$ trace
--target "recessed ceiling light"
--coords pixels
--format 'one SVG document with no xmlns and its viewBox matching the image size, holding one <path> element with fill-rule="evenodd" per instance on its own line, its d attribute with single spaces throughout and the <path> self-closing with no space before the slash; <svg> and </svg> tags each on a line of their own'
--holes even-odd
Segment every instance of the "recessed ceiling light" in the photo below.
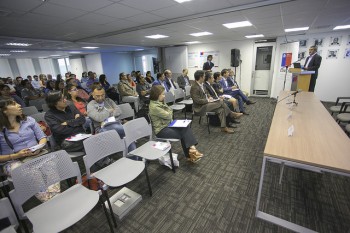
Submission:
<svg viewBox="0 0 350 233">
<path fill-rule="evenodd" d="M 191 44 L 197 44 L 202 42 L 199 41 L 189 41 L 184 43 Z"/>
<path fill-rule="evenodd" d="M 257 38 L 264 37 L 264 35 L 263 34 L 260 34 L 256 35 L 250 35 L 244 36 L 247 38 Z"/>
<path fill-rule="evenodd" d="M 179 3 L 188 2 L 189 1 L 193 1 L 191 0 L 173 0 Z"/>
<path fill-rule="evenodd" d="M 60 55 L 51 55 L 49 56 L 55 57 L 62 56 Z"/>
<path fill-rule="evenodd" d="M 135 51 L 143 51 L 145 49 L 135 49 Z"/>
<path fill-rule="evenodd" d="M 0 58 L 2 56 L 10 56 L 12 54 L 0 54 Z"/>
<path fill-rule="evenodd" d="M 157 34 L 155 35 L 145 36 L 146 38 L 157 39 L 166 38 L 170 36 L 163 35 Z"/>
<path fill-rule="evenodd" d="M 337 30 L 346 29 L 350 28 L 350 25 L 339 25 L 341 26 L 337 26 L 333 28 L 333 30 Z"/>
<path fill-rule="evenodd" d="M 29 52 L 26 50 L 10 50 L 10 52 L 19 53 Z"/>
<path fill-rule="evenodd" d="M 248 21 L 240 21 L 242 22 L 227 23 L 222 25 L 230 29 L 235 28 L 243 27 L 252 26 L 252 24 Z"/>
<path fill-rule="evenodd" d="M 82 52 L 79 51 L 72 51 L 68 53 L 72 54 L 78 54 Z"/>
<path fill-rule="evenodd" d="M 193 33 L 189 35 L 197 37 L 208 35 L 212 35 L 214 33 L 206 32 L 200 32 L 198 33 Z"/>
<path fill-rule="evenodd" d="M 309 29 L 309 27 L 301 27 L 299 28 L 293 28 L 285 29 L 285 32 L 289 32 L 300 31 L 305 31 Z"/>
<path fill-rule="evenodd" d="M 90 49 L 96 49 L 100 47 L 86 46 L 88 47 L 83 47 L 81 48 Z"/>
<path fill-rule="evenodd" d="M 25 43 L 6 43 L 6 45 L 13 46 L 22 46 L 25 47 L 30 46 L 33 44 Z"/>
</svg>

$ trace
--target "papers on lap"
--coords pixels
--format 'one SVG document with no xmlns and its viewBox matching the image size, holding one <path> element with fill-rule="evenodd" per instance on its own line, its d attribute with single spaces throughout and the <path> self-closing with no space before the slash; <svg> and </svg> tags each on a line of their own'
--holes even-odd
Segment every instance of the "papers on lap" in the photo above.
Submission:
<svg viewBox="0 0 350 233">
<path fill-rule="evenodd" d="M 163 151 L 169 148 L 170 147 L 170 143 L 164 142 L 155 142 L 157 143 L 153 144 L 154 149 L 155 148 Z"/>
<path fill-rule="evenodd" d="M 176 120 L 172 121 L 169 125 L 169 127 L 187 127 L 191 122 L 191 120 Z"/>
<path fill-rule="evenodd" d="M 33 152 L 43 148 L 46 144 L 40 144 L 36 145 L 32 147 L 29 148 L 29 150 Z"/>
<path fill-rule="evenodd" d="M 75 135 L 71 137 L 66 139 L 68 141 L 79 141 L 87 138 L 91 136 L 91 134 L 78 134 L 76 135 Z"/>
</svg>

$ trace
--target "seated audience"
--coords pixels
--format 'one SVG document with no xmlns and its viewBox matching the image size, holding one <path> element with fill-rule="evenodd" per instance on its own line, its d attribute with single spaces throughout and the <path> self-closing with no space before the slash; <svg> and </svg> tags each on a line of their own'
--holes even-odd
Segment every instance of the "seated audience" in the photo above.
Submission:
<svg viewBox="0 0 350 233">
<path fill-rule="evenodd" d="M 46 94 L 52 91 L 57 91 L 55 87 L 56 85 L 55 86 L 55 81 L 53 80 L 48 80 L 46 84 L 46 86 L 43 91 L 45 94 Z"/>
<path fill-rule="evenodd" d="M 153 85 L 160 85 L 164 87 L 166 92 L 169 92 L 170 89 L 169 89 L 167 84 L 165 82 L 165 77 L 164 73 L 157 73 L 157 80 L 153 82 L 152 86 Z"/>
<path fill-rule="evenodd" d="M 151 71 L 147 71 L 146 74 L 145 81 L 146 79 L 147 83 L 152 84 L 155 80 L 151 75 Z"/>
<path fill-rule="evenodd" d="M 149 114 L 151 119 L 154 132 L 158 138 L 171 138 L 180 139 L 183 150 L 186 157 L 192 162 L 196 162 L 203 156 L 195 147 L 198 143 L 192 132 L 191 128 L 189 126 L 185 127 L 180 127 L 176 128 L 167 126 L 172 122 L 173 110 L 164 102 L 165 94 L 165 88 L 159 85 L 156 85 L 152 87 L 150 94 L 150 99 Z"/>
<path fill-rule="evenodd" d="M 88 76 L 87 72 L 84 71 L 82 74 L 81 81 L 81 83 L 86 83 L 88 80 Z"/>
<path fill-rule="evenodd" d="M 77 81 L 78 81 L 77 79 L 73 78 L 72 79 L 71 77 L 66 80 L 66 85 L 74 85 L 77 89 L 78 96 L 83 99 L 87 101 L 90 97 L 86 90 L 81 87 Z"/>
<path fill-rule="evenodd" d="M 80 133 L 85 133 L 83 126 L 85 122 L 85 117 L 72 105 L 67 106 L 67 102 L 62 93 L 58 91 L 54 92 L 47 93 L 46 101 L 48 106 L 50 110 L 45 113 L 45 120 L 49 126 L 56 143 L 61 146 L 62 146 L 63 141 L 67 138 Z"/>
<path fill-rule="evenodd" d="M 29 148 L 39 144 L 47 144 L 46 136 L 34 119 L 30 117 L 26 117 L 22 112 L 21 106 L 14 101 L 10 99 L 2 99 L 0 102 L 0 128 L 2 129 L 0 132 L 0 163 L 6 163 L 3 167 L 6 175 L 10 176 L 13 169 L 21 164 L 20 160 L 22 160 L 27 157 L 34 156 L 39 154 L 41 150 L 39 150 L 32 152 Z"/>
<path fill-rule="evenodd" d="M 228 80 L 228 84 L 231 86 L 236 86 L 239 90 L 240 88 L 235 78 L 235 75 L 233 70 L 232 69 L 228 69 L 229 71 L 229 76 L 227 80 Z M 241 90 L 244 94 L 245 95 L 248 97 L 249 93 L 245 91 Z"/>
<path fill-rule="evenodd" d="M 146 82 L 145 78 L 141 75 L 138 81 L 138 83 L 136 87 L 136 90 L 140 98 L 141 103 L 149 103 L 149 95 L 151 88 L 151 86 Z"/>
<path fill-rule="evenodd" d="M 94 100 L 90 101 L 87 106 L 87 113 L 90 119 L 92 120 L 96 133 L 111 130 L 116 130 L 121 138 L 125 138 L 125 133 L 121 122 L 118 117 L 121 115 L 121 111 L 114 101 L 108 98 L 106 98 L 105 91 L 102 86 L 95 86 L 92 92 L 92 97 L 93 95 Z M 128 147 L 129 151 L 134 150 L 137 146 L 133 143 Z"/>
<path fill-rule="evenodd" d="M 99 77 L 99 81 L 101 85 L 105 90 L 108 97 L 109 98 L 113 100 L 118 102 L 119 104 L 119 95 L 115 88 L 109 84 L 109 83 L 105 74 L 101 74 Z"/>
<path fill-rule="evenodd" d="M 33 87 L 29 81 L 30 80 L 22 80 L 21 85 L 25 87 L 26 88 L 22 89 L 21 94 L 22 99 L 23 99 L 27 106 L 29 106 L 29 101 L 31 100 L 35 100 L 44 98 L 44 94 L 41 92 L 33 88 Z"/>
<path fill-rule="evenodd" d="M 214 75 L 210 75 L 210 79 L 209 76 L 207 81 L 207 72 L 206 75 L 206 82 L 209 83 L 212 88 L 216 93 L 219 97 L 223 97 L 224 98 L 229 102 L 231 103 L 229 107 L 233 110 L 237 109 L 239 113 L 238 100 L 229 95 L 224 95 L 223 93 L 223 89 L 221 85 L 220 80 L 222 79 L 221 74 L 220 72 L 215 72 Z M 210 93 L 211 88 L 207 88 L 208 91 L 211 95 L 213 97 L 212 93 Z M 206 85 L 205 83 L 205 86 L 208 86 L 208 84 Z"/>
<path fill-rule="evenodd" d="M 214 82 L 214 78 L 211 71 L 206 71 L 205 74 L 205 79 L 204 86 L 206 90 L 213 99 L 222 99 L 228 107 L 232 110 L 235 117 L 236 118 L 238 118 L 243 115 L 242 113 L 238 113 L 234 112 L 234 108 L 237 107 L 237 100 L 231 96 L 230 95 L 228 99 L 227 96 L 219 96 L 216 92 L 212 85 Z M 239 122 L 235 120 L 231 120 L 231 122 L 235 123 L 239 123 Z"/>
<path fill-rule="evenodd" d="M 239 88 L 235 86 L 230 86 L 227 80 L 229 76 L 229 73 L 227 69 L 223 69 L 221 72 L 222 77 L 223 77 L 221 81 L 220 82 L 223 88 L 224 95 L 225 94 L 230 95 L 238 100 L 238 102 L 241 114 L 242 113 L 248 115 L 244 107 L 244 101 L 247 105 L 254 104 L 256 103 L 254 102 L 249 100 Z"/>
<path fill-rule="evenodd" d="M 233 133 L 234 131 L 228 128 L 227 125 L 226 117 L 230 117 L 233 120 L 236 116 L 227 106 L 222 99 L 215 101 L 214 100 L 205 89 L 203 85 L 204 81 L 204 71 L 200 70 L 197 70 L 194 75 L 195 77 L 195 82 L 191 88 L 191 96 L 193 100 L 193 108 L 194 112 L 200 115 L 205 115 L 205 112 L 215 112 L 217 113 L 221 123 L 221 131 L 227 133 Z"/>
<path fill-rule="evenodd" d="M 133 87 L 132 87 L 128 81 L 126 76 L 125 73 L 120 73 L 119 78 L 120 78 L 120 82 L 118 84 L 118 90 L 123 102 L 134 103 L 135 111 L 137 112 L 139 109 L 139 98 L 137 93 Z"/>
<path fill-rule="evenodd" d="M 20 97 L 16 95 L 16 93 L 11 94 L 10 92 L 10 88 L 5 84 L 0 84 L 0 99 L 12 99 L 22 107 L 22 108 L 27 106 L 25 104 L 24 102 Z"/>
<path fill-rule="evenodd" d="M 91 71 L 89 71 L 88 74 L 88 79 L 86 83 L 86 89 L 89 94 L 92 90 L 91 89 L 91 85 L 95 82 L 99 82 L 99 81 L 96 77 L 96 73 L 95 73 Z"/>
<path fill-rule="evenodd" d="M 135 83 L 137 79 L 138 76 L 134 77 L 134 78 L 130 76 L 132 75 L 128 74 L 127 73 L 126 77 L 129 84 L 129 85 L 135 89 L 136 87 L 136 83 Z M 135 78 L 135 82 L 134 80 Z"/>
<path fill-rule="evenodd" d="M 177 88 L 173 80 L 172 79 L 172 74 L 171 70 L 165 70 L 164 72 L 165 78 L 165 82 L 169 90 L 170 90 L 174 89 L 173 90 L 177 89 Z"/>
<path fill-rule="evenodd" d="M 188 69 L 183 69 L 182 74 L 182 75 L 177 78 L 177 82 L 180 88 L 184 89 L 184 91 L 186 86 L 191 86 L 190 81 L 188 75 Z"/>
</svg>

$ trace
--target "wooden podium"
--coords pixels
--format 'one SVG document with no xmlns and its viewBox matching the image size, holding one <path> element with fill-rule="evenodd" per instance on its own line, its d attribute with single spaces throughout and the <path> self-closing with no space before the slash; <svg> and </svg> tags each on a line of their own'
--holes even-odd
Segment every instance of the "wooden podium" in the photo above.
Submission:
<svg viewBox="0 0 350 233">
<path fill-rule="evenodd" d="M 311 78 L 311 75 L 315 73 L 315 71 L 305 71 L 299 68 L 289 68 L 289 72 L 292 73 L 293 78 L 292 79 L 292 83 L 291 90 L 294 91 L 301 89 L 302 91 L 307 92 L 308 92 Z"/>
</svg>

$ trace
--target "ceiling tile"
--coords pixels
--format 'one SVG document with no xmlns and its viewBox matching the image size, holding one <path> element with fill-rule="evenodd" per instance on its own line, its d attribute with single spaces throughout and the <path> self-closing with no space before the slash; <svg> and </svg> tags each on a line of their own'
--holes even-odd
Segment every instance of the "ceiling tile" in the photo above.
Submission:
<svg viewBox="0 0 350 233">
<path fill-rule="evenodd" d="M 50 0 L 50 4 L 51 3 L 67 7 L 72 8 L 78 9 L 86 11 L 94 11 L 104 7 L 110 5 L 114 3 L 113 1 L 105 0 L 97 0 L 99 1 L 93 0 Z"/>
<path fill-rule="evenodd" d="M 118 18 L 125 18 L 137 15 L 143 13 L 143 11 L 133 8 L 117 3 L 114 4 L 96 11 L 96 13 Z"/>
<path fill-rule="evenodd" d="M 194 0 L 196 1 L 185 2 L 184 1 L 183 6 L 193 11 L 198 13 L 201 12 L 209 12 L 214 10 L 223 9 L 230 7 L 231 7 L 231 3 L 225 0 Z"/>
<path fill-rule="evenodd" d="M 172 0 L 141 0 L 143 1 L 137 0 L 124 0 L 118 3 L 135 8 L 143 11 L 147 11 L 147 12 L 156 10 L 167 7 L 172 6 L 174 6 L 180 4 Z"/>
<path fill-rule="evenodd" d="M 116 20 L 116 18 L 111 17 L 98 14 L 93 13 L 89 13 L 75 19 L 73 20 L 81 22 L 86 24 L 86 23 L 94 25 L 98 25 L 105 24 L 112 22 Z"/>
<path fill-rule="evenodd" d="M 86 11 L 79 10 L 56 5 L 48 3 L 46 4 L 44 4 L 37 8 L 32 12 L 37 13 L 38 13 L 43 15 L 61 17 L 68 19 L 66 20 L 78 17 L 82 15 L 86 14 Z"/>
<path fill-rule="evenodd" d="M 169 7 L 167 7 L 157 10 L 150 12 L 152 13 L 159 16 L 169 19 L 182 17 L 187 16 L 189 16 L 193 14 L 193 11 L 187 8 L 186 8 L 181 4 L 176 4 L 178 5 L 173 5 Z"/>
<path fill-rule="evenodd" d="M 152 14 L 148 13 L 144 13 L 130 17 L 124 19 L 129 20 L 131 20 L 130 21 L 142 24 L 147 24 L 161 21 L 165 19 L 165 18 Z"/>
<path fill-rule="evenodd" d="M 0 8 L 3 8 L 12 10 L 25 11 L 29 11 L 41 5 L 43 5 L 47 3 L 44 3 L 40 0 L 24 0 L 26 1 L 18 0 L 1 0 L 0 3 Z"/>
</svg>

